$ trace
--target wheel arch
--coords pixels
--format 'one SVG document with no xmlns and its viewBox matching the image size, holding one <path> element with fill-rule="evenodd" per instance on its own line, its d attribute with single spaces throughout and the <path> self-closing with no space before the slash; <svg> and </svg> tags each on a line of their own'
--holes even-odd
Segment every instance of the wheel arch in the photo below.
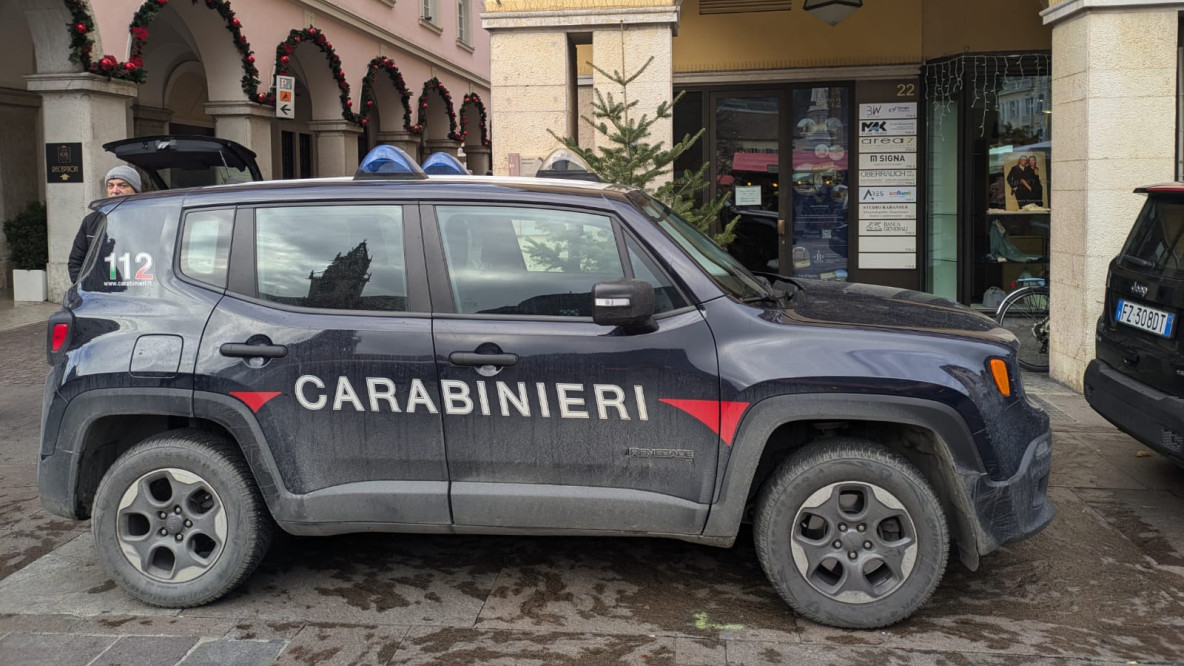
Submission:
<svg viewBox="0 0 1184 666">
<path fill-rule="evenodd" d="M 106 389 L 82 393 L 68 403 L 57 427 L 58 436 L 55 449 L 70 456 L 69 470 L 65 483 L 67 490 L 50 510 L 56 513 L 82 519 L 90 517 L 95 493 L 102 478 L 117 458 L 134 445 L 154 435 L 176 429 L 193 428 L 215 432 L 240 450 L 268 507 L 274 516 L 283 492 L 278 472 L 258 425 L 247 406 L 231 397 L 183 389 Z"/>
<path fill-rule="evenodd" d="M 901 454 L 918 467 L 942 502 L 961 561 L 972 570 L 978 567 L 980 531 L 972 499 L 967 493 L 964 477 L 978 478 L 984 469 L 968 427 L 953 408 L 933 401 L 899 396 L 847 394 L 811 394 L 770 397 L 750 407 L 740 424 L 703 535 L 714 538 L 734 538 L 764 480 L 779 463 L 808 442 L 821 440 L 838 431 L 875 441 Z"/>
</svg>

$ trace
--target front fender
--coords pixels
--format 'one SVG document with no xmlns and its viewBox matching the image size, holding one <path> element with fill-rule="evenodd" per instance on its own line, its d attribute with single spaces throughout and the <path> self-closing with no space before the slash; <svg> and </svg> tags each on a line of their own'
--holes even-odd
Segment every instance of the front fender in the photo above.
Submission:
<svg viewBox="0 0 1184 666">
<path fill-rule="evenodd" d="M 962 559 L 972 567 L 977 564 L 980 532 L 972 500 L 965 489 L 972 488 L 985 473 L 974 439 L 963 420 L 953 408 L 941 403 L 915 398 L 884 395 L 829 394 L 798 394 L 769 397 L 749 407 L 740 425 L 703 533 L 704 537 L 735 539 L 752 491 L 755 477 L 765 446 L 775 430 L 783 425 L 800 421 L 879 421 L 920 427 L 933 433 L 935 453 L 940 463 L 941 479 L 935 479 L 939 496 L 944 495 L 957 514 L 951 527 L 962 549 Z"/>
</svg>

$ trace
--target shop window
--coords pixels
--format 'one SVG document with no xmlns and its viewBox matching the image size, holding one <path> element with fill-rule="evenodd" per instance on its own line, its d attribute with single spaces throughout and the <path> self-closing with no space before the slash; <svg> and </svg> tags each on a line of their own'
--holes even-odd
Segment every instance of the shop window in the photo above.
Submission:
<svg viewBox="0 0 1184 666">
<path fill-rule="evenodd" d="M 928 120 L 928 289 L 933 292 L 991 311 L 1008 292 L 1033 281 L 1048 279 L 1051 206 L 1051 85 L 1049 54 L 970 54 L 925 65 Z"/>
</svg>

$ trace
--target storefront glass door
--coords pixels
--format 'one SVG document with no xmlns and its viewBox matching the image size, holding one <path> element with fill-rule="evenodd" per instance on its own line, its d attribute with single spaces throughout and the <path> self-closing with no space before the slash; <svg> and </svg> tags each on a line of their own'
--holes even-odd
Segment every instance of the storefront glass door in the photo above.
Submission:
<svg viewBox="0 0 1184 666">
<path fill-rule="evenodd" d="M 735 229 L 736 238 L 728 250 L 750 270 L 776 271 L 778 263 L 778 234 L 781 204 L 780 199 L 781 154 L 779 150 L 781 95 L 721 95 L 714 97 L 715 137 L 715 173 L 717 193 L 731 193 L 730 205 L 722 216 L 721 223 L 725 224 L 738 215 L 740 219 Z"/>
<path fill-rule="evenodd" d="M 792 270 L 783 273 L 805 278 L 846 281 L 848 272 L 848 251 L 850 126 L 849 88 L 844 86 L 797 88 L 792 92 L 792 224 L 793 236 L 789 259 Z"/>
</svg>

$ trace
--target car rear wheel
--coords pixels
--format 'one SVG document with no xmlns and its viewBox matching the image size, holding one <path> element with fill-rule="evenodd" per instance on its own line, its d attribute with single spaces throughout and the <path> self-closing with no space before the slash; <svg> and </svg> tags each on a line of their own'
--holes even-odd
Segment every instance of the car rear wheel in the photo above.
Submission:
<svg viewBox="0 0 1184 666">
<path fill-rule="evenodd" d="M 140 443 L 121 455 L 106 473 L 96 493 L 92 529 L 100 559 L 111 577 L 131 595 L 150 605 L 179 608 L 210 603 L 234 589 L 254 571 L 268 549 L 274 526 L 240 451 L 213 434 L 192 429 L 166 432 Z"/>
<path fill-rule="evenodd" d="M 783 599 L 798 613 L 823 624 L 847 628 L 873 628 L 889 625 L 908 617 L 926 602 L 944 574 L 948 553 L 948 532 L 942 509 L 934 493 L 917 469 L 901 456 L 874 443 L 857 439 L 832 439 L 809 445 L 782 463 L 762 489 L 757 503 L 754 532 L 758 556 L 765 572 Z"/>
</svg>

